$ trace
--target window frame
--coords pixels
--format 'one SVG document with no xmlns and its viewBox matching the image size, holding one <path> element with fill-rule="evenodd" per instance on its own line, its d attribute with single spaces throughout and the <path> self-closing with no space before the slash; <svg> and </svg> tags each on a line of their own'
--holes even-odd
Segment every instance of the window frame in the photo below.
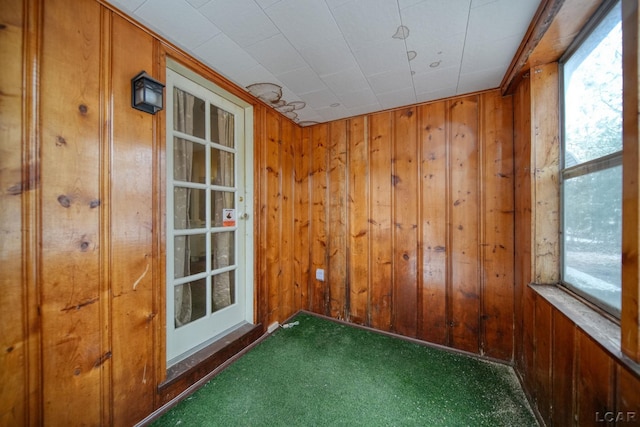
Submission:
<svg viewBox="0 0 640 427">
<path fill-rule="evenodd" d="M 605 313 L 619 324 L 622 314 L 622 310 L 611 306 L 600 299 L 584 291 L 577 286 L 565 281 L 564 275 L 565 259 L 564 237 L 565 223 L 565 209 L 564 205 L 565 197 L 565 180 L 595 173 L 619 166 L 621 167 L 621 186 L 620 190 L 622 195 L 624 183 L 624 174 L 622 170 L 623 158 L 623 145 L 618 151 L 577 164 L 566 167 L 565 146 L 566 139 L 565 116 L 565 72 L 564 68 L 567 61 L 582 47 L 585 42 L 600 25 L 612 10 L 619 5 L 622 9 L 622 0 L 605 0 L 564 53 L 559 60 L 559 77 L 560 151 L 559 177 L 560 207 L 559 229 L 560 261 L 560 284 L 567 290 L 581 299 L 593 305 Z M 620 277 L 620 292 L 622 300 L 623 281 Z M 624 126 L 621 135 L 624 139 Z M 620 207 L 622 210 L 622 198 Z M 622 256 L 622 246 L 620 250 Z"/>
</svg>

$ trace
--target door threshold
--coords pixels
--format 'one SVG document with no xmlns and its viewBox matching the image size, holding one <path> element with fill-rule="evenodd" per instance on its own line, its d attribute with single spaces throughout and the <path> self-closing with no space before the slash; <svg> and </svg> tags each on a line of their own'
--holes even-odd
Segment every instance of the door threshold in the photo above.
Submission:
<svg viewBox="0 0 640 427">
<path fill-rule="evenodd" d="M 264 329 L 262 324 L 255 325 L 248 323 L 243 323 L 215 341 L 182 360 L 176 363 L 167 369 L 167 379 L 157 387 L 161 405 L 165 404 L 223 364 L 247 347 L 263 335 Z"/>
</svg>

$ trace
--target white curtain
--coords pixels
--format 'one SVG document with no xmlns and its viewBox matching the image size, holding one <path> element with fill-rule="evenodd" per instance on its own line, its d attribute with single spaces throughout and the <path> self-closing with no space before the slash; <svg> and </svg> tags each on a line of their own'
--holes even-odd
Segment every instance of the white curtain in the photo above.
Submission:
<svg viewBox="0 0 640 427">
<path fill-rule="evenodd" d="M 174 180 L 187 182 L 191 181 L 192 174 L 193 146 L 190 142 L 174 137 L 174 165 L 173 169 Z M 194 97 L 183 91 L 175 90 L 174 95 L 174 125 L 176 129 L 188 134 L 193 134 L 193 117 Z M 192 315 L 192 295 L 190 283 L 174 288 L 174 298 L 175 328 L 190 322 Z M 175 238 L 174 249 L 174 255 L 175 277 L 184 277 L 190 275 L 190 263 L 189 236 L 180 236 Z M 191 191 L 183 187 L 174 189 L 174 224 L 179 224 L 181 229 L 187 228 L 189 224 Z"/>
<path fill-rule="evenodd" d="M 213 276 L 213 299 L 214 305 L 213 310 L 221 309 L 233 303 L 233 284 L 231 280 L 232 273 L 228 272 Z M 224 232 L 218 234 L 215 239 L 216 244 L 213 249 L 215 264 L 219 267 L 228 266 L 231 261 L 231 256 L 234 250 L 234 237 L 232 232 Z M 234 175 L 234 156 L 219 150 L 216 172 L 216 176 L 212 177 L 214 182 L 224 185 L 233 185 Z M 234 118 L 232 114 L 221 109 L 217 109 L 217 121 L 220 145 L 234 147 Z M 222 209 L 233 205 L 234 194 L 230 192 L 222 192 L 218 191 L 214 193 L 216 210 L 213 214 L 216 224 L 222 224 Z"/>
</svg>

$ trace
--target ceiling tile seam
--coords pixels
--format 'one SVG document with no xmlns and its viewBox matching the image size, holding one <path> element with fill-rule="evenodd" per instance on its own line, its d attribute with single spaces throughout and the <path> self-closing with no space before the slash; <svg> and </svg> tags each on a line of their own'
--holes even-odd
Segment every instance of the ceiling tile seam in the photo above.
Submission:
<svg viewBox="0 0 640 427">
<path fill-rule="evenodd" d="M 465 52 L 467 48 L 467 39 L 468 35 L 471 11 L 472 0 L 469 0 L 469 7 L 467 16 L 467 20 L 465 30 L 465 35 L 463 43 L 463 47 L 460 61 L 458 71 L 458 76 L 456 86 L 456 94 L 460 93 L 459 92 L 460 80 L 461 72 L 465 56 Z"/>
<path fill-rule="evenodd" d="M 133 12 L 130 13 L 135 14 L 137 14 L 137 11 L 145 5 L 145 2 L 146 4 L 148 0 L 144 0 L 138 7 L 131 11 Z"/>
<path fill-rule="evenodd" d="M 324 2 L 336 25 L 336 26 L 340 31 L 340 33 L 345 44 L 348 48 L 356 64 L 359 71 L 362 76 L 366 81 L 370 91 L 376 98 L 377 103 L 380 104 L 380 100 L 378 99 L 377 94 L 368 78 L 363 71 L 361 65 L 358 60 L 358 57 L 356 56 L 352 46 L 349 44 L 348 40 L 344 37 L 344 33 L 337 20 L 335 16 L 333 11 L 326 2 L 326 0 Z M 336 98 L 341 99 L 330 87 L 329 89 L 336 97 Z M 321 79 L 323 78 L 319 76 Z"/>
<path fill-rule="evenodd" d="M 417 100 L 417 95 L 415 85 L 414 77 L 415 73 L 412 67 L 411 61 L 409 58 L 409 51 L 406 40 L 409 36 L 401 38 L 405 48 L 405 52 L 407 52 L 407 60 L 411 78 L 412 83 L 412 87 L 415 99 Z M 396 4 L 398 9 L 398 13 L 400 21 L 400 25 L 407 28 L 404 24 L 403 20 L 402 11 L 400 7 L 400 0 L 396 0 Z M 409 35 L 411 30 L 409 29 Z"/>
</svg>

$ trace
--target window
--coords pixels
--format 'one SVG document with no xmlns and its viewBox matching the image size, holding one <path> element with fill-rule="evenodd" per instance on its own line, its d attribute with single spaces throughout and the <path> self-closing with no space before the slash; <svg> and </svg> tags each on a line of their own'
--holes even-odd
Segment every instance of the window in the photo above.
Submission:
<svg viewBox="0 0 640 427">
<path fill-rule="evenodd" d="M 562 280 L 564 285 L 619 318 L 621 307 L 621 244 L 622 222 L 622 45 L 621 8 L 619 2 L 608 2 L 607 7 L 577 40 L 562 60 L 563 84 L 563 109 L 562 192 Z"/>
</svg>

